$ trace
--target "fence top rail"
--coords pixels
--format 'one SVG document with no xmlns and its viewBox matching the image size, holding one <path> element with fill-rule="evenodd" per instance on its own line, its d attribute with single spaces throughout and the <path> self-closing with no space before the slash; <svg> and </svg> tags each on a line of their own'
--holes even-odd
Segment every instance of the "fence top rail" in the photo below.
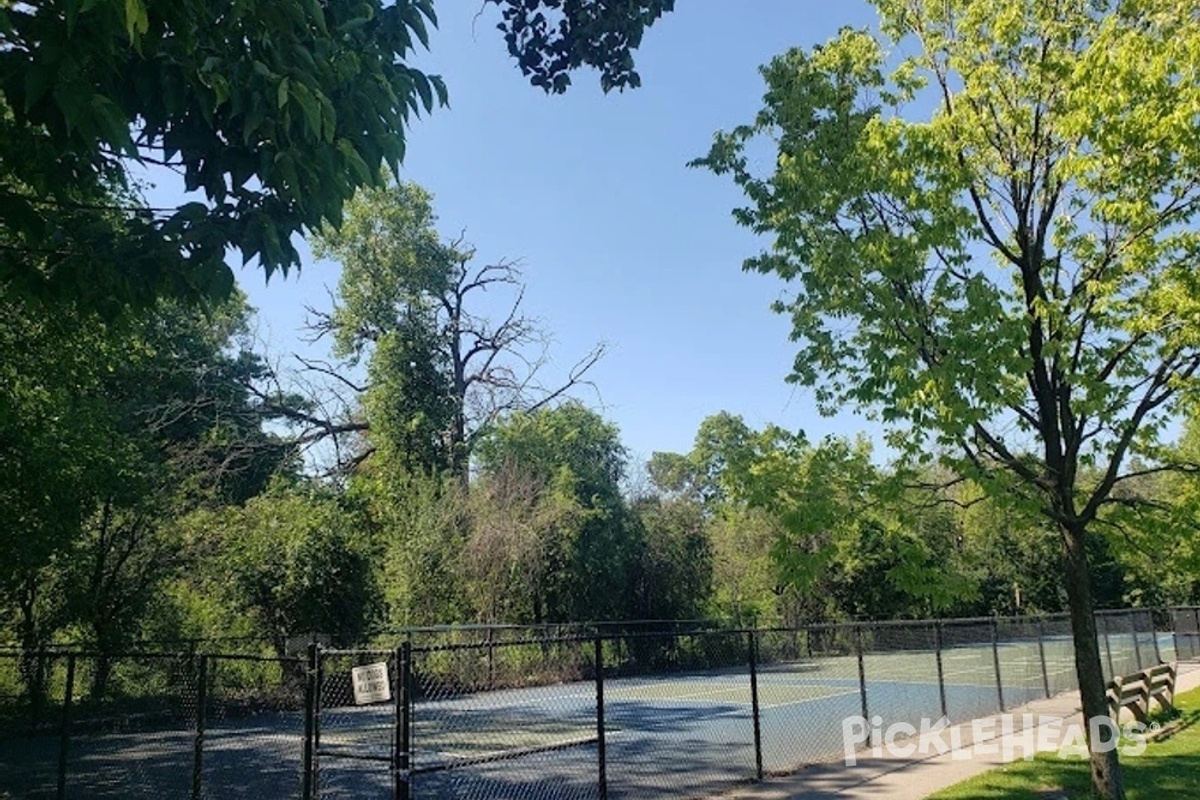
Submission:
<svg viewBox="0 0 1200 800">
<path fill-rule="evenodd" d="M 202 646 L 209 647 L 232 645 L 239 643 L 254 644 L 264 647 L 271 647 L 270 640 L 259 637 L 213 637 L 211 638 L 186 638 L 138 641 L 129 646 L 133 652 L 145 652 L 184 651 L 196 649 Z M 42 642 L 34 649 L 39 652 L 47 652 L 57 650 L 77 651 L 81 649 L 94 649 L 94 645 L 87 642 L 58 641 L 60 642 Z M 0 651 L 21 650 L 22 646 L 19 641 L 0 641 Z"/>
<path fill-rule="evenodd" d="M 37 658 L 60 659 L 70 657 L 81 659 L 106 659 L 113 660 L 136 659 L 186 660 L 204 657 L 211 659 L 248 661 L 270 663 L 305 663 L 304 658 L 254 655 L 239 653 L 229 653 L 217 651 L 128 651 L 108 652 L 84 649 L 61 649 L 26 651 L 10 648 L 0 648 L 0 658 Z"/>
<path fill-rule="evenodd" d="M 664 629 L 684 628 L 688 627 L 706 629 L 744 628 L 746 624 L 732 620 L 710 619 L 685 619 L 681 620 L 659 619 L 639 620 L 605 620 L 555 623 L 460 623 L 420 626 L 406 626 L 384 630 L 384 635 L 397 635 L 443 633 L 505 631 L 558 631 L 562 630 L 589 631 L 597 629 L 658 627 Z"/>
<path fill-rule="evenodd" d="M 775 632 L 851 628 L 922 627 L 982 624 L 1031 623 L 1069 620 L 1069 615 L 1066 611 L 1040 614 L 1002 615 L 950 618 L 927 618 L 881 620 L 859 619 L 825 622 L 801 622 L 794 625 L 774 625 L 763 627 L 742 621 L 716 619 L 599 621 L 521 624 L 511 623 L 476 623 L 402 627 L 384 631 L 385 636 L 409 636 L 427 634 L 482 633 L 506 631 L 549 632 L 571 631 L 570 635 L 593 635 L 599 633 L 605 636 L 621 635 L 708 632 Z M 1100 616 L 1124 616 L 1189 608 L 1173 606 L 1118 609 L 1098 609 L 1094 612 Z"/>
<path fill-rule="evenodd" d="M 384 636 L 407 637 L 411 640 L 414 635 L 472 633 L 488 635 L 487 639 L 469 642 L 442 642 L 413 644 L 414 650 L 427 651 L 473 648 L 488 645 L 501 646 L 579 641 L 597 639 L 610 640 L 663 636 L 724 635 L 755 633 L 795 633 L 809 631 L 844 631 L 897 628 L 926 628 L 989 624 L 1025 624 L 1068 620 L 1070 615 L 1059 612 L 1050 614 L 881 620 L 855 620 L 760 627 L 730 620 L 715 619 L 600 621 L 532 624 L 494 623 L 455 624 L 407 627 L 384 632 Z M 28 651 L 15 642 L 0 643 L 0 658 L 24 657 L 59 658 L 65 657 L 122 659 L 129 658 L 187 658 L 205 655 L 211 658 L 282 663 L 304 663 L 303 656 L 277 656 L 204 649 L 204 645 L 217 646 L 223 643 L 252 642 L 262 644 L 263 640 L 251 637 L 226 637 L 217 639 L 178 639 L 145 644 L 182 644 L 180 649 L 136 649 L 106 652 L 85 644 L 47 643 Z M 1094 614 L 1103 618 L 1159 613 L 1196 612 L 1200 606 L 1166 606 L 1122 609 L 1097 609 Z M 392 653 L 394 648 L 338 649 L 321 648 L 321 652 L 329 654 Z M 499 631 L 528 633 L 525 637 L 494 640 L 490 635 Z"/>
</svg>

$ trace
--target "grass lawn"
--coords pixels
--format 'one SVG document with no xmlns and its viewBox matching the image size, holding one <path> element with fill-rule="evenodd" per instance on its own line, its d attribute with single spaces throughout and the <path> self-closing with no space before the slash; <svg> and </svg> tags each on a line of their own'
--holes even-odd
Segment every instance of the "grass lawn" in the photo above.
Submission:
<svg viewBox="0 0 1200 800">
<path fill-rule="evenodd" d="M 1200 799 L 1200 688 L 1178 696 L 1176 702 L 1182 716 L 1170 723 L 1173 731 L 1157 741 L 1150 742 L 1142 756 L 1121 758 L 1128 800 L 1171 800 L 1187 798 Z M 1081 760 L 1059 760 L 1054 753 L 1042 753 L 1032 761 L 1017 761 L 930 796 L 929 800 L 1083 800 L 1091 797 L 1088 764 Z"/>
</svg>

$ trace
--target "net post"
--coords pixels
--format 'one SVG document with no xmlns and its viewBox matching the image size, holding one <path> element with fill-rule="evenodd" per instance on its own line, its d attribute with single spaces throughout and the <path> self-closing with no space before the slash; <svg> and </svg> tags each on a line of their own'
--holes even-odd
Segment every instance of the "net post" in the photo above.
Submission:
<svg viewBox="0 0 1200 800">
<path fill-rule="evenodd" d="M 68 653 L 66 684 L 64 688 L 63 703 L 60 726 L 60 733 L 57 790 L 57 800 L 65 800 L 69 753 L 71 712 L 74 698 L 74 687 L 76 672 L 76 653 Z"/>
<path fill-rule="evenodd" d="M 303 752 L 302 800 L 315 800 L 315 723 L 316 719 L 318 644 L 312 641 L 308 646 L 305 673 L 304 750 Z"/>
<path fill-rule="evenodd" d="M 1043 686 L 1044 690 L 1044 695 L 1047 699 L 1051 696 L 1048 675 L 1048 670 L 1045 649 L 1045 625 L 1043 617 L 1038 617 L 1037 622 L 1037 629 L 1038 635 L 1037 639 Z"/>
<path fill-rule="evenodd" d="M 763 778 L 763 763 L 761 733 L 760 708 L 757 668 L 757 632 L 753 628 L 748 631 L 748 661 L 750 682 L 753 726 L 753 736 L 755 753 L 756 779 L 760 782 Z"/>
<path fill-rule="evenodd" d="M 412 794 L 410 776 L 411 760 L 411 642 L 406 640 L 396 649 L 394 658 L 395 710 L 395 729 L 393 760 L 393 795 L 396 800 L 411 800 Z"/>
<path fill-rule="evenodd" d="M 944 676 L 943 653 L 943 643 L 942 622 L 939 620 L 934 622 L 934 631 L 935 651 L 939 693 L 942 716 L 948 719 L 948 706 Z"/>
<path fill-rule="evenodd" d="M 202 800 L 203 747 L 206 717 L 207 691 L 209 664 L 209 655 L 200 653 L 198 662 L 196 719 L 193 754 L 193 770 L 191 790 L 191 800 Z"/>
<path fill-rule="evenodd" d="M 870 732 L 868 743 L 872 747 L 877 744 L 873 740 L 874 726 L 870 726 L 865 674 L 865 670 L 861 632 L 861 627 L 856 624 L 853 628 L 853 638 L 856 654 L 859 682 L 861 709 L 862 717 Z"/>
<path fill-rule="evenodd" d="M 1137 615 L 1136 609 L 1128 611 L 1137 668 L 1140 672 L 1144 667 L 1141 651 L 1140 644 L 1138 640 Z"/>
<path fill-rule="evenodd" d="M 603 642 L 601 634 L 597 631 L 593 634 L 596 709 L 596 719 L 598 771 L 598 795 L 601 800 L 606 800 L 608 796 L 607 781 L 604 692 L 603 667 Z"/>
<path fill-rule="evenodd" d="M 998 648 L 999 641 L 998 620 L 994 615 L 991 619 L 991 632 L 993 659 L 994 663 L 996 684 L 999 706 L 1001 712 L 1006 711 L 1003 689 L 1002 677 L 1000 660 Z"/>
<path fill-rule="evenodd" d="M 1106 614 L 1100 613 L 1099 615 L 1103 630 L 1103 637 L 1107 663 L 1109 671 L 1108 675 L 1108 679 L 1113 679 L 1117 677 L 1114 667 L 1111 651 L 1108 618 Z"/>
</svg>

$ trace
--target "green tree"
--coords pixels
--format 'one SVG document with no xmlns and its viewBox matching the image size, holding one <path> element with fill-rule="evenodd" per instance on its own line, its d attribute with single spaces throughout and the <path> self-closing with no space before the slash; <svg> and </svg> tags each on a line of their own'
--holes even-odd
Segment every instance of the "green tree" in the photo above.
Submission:
<svg viewBox="0 0 1200 800">
<path fill-rule="evenodd" d="M 540 554 L 531 564 L 544 578 L 538 585 L 541 593 L 534 597 L 534 622 L 571 621 L 624 617 L 628 612 L 627 592 L 635 551 L 635 529 L 630 525 L 620 487 L 627 459 L 616 427 L 579 403 L 570 403 L 512 415 L 495 426 L 477 447 L 482 480 L 502 480 L 515 487 L 504 496 L 514 498 L 539 525 L 524 528 L 520 552 Z"/>
<path fill-rule="evenodd" d="M 631 581 L 634 598 L 629 611 L 633 618 L 667 620 L 700 618 L 708 612 L 713 580 L 712 549 L 703 508 L 696 502 L 684 499 L 648 497 L 639 500 L 630 507 L 631 523 L 640 527 L 639 535 L 641 546 L 632 565 Z"/>
<path fill-rule="evenodd" d="M 348 486 L 348 494 L 362 510 L 371 539 L 380 554 L 379 579 L 385 605 L 385 619 L 389 627 L 441 624 L 470 621 L 472 617 L 468 583 L 463 564 L 471 530 L 470 510 L 461 483 L 441 475 L 398 474 L 369 462 L 354 475 Z"/>
<path fill-rule="evenodd" d="M 607 524 L 604 513 L 588 508 L 576 492 L 574 476 L 568 468 L 549 472 L 511 462 L 488 468 L 475 483 L 470 493 L 471 529 L 461 563 L 468 580 L 468 593 L 478 622 L 545 623 L 613 616 L 602 609 L 584 610 L 584 617 L 577 616 L 583 603 L 578 601 L 587 566 L 579 553 L 585 527 Z"/>
<path fill-rule="evenodd" d="M 203 0 L 52 0 L 35 4 L 0 3 L 0 214 L 10 240 L 0 254 L 0 285 L 29 297 L 133 301 L 144 304 L 165 293 L 196 297 L 222 297 L 234 284 L 224 253 L 237 248 L 245 261 L 257 258 L 268 275 L 299 263 L 291 235 L 340 223 L 343 205 L 359 186 L 382 184 L 381 166 L 397 169 L 405 155 L 405 128 L 411 115 L 430 111 L 448 97 L 442 80 L 409 66 L 416 46 L 429 44 L 429 26 L 436 23 L 433 0 L 240 2 Z M 507 47 L 535 84 L 556 92 L 566 89 L 569 71 L 584 64 L 597 67 L 605 89 L 639 84 L 631 55 L 644 30 L 672 6 L 669 0 L 630 3 L 490 0 L 500 8 Z M 198 197 L 176 208 L 146 209 L 129 200 L 134 165 L 170 167 Z M 119 238 L 97 220 L 120 208 L 128 222 Z"/>
<path fill-rule="evenodd" d="M 240 295 L 204 314 L 168 301 L 112 321 L 63 304 L 52 310 L 10 297 L 0 304 L 0 344 L 9 378 L 0 387 L 0 459 L 7 466 L 0 481 L 0 509 L 13 523 L 0 538 L 5 569 L 0 574 L 0 604 L 16 608 L 16 625 L 23 648 L 31 652 L 56 633 L 78 636 L 103 654 L 121 649 L 139 634 L 157 589 L 183 563 L 168 520 L 199 505 L 241 501 L 261 490 L 270 475 L 289 464 L 290 447 L 262 431 L 263 415 L 251 403 L 244 383 L 262 370 L 255 356 L 236 349 L 248 312 Z M 96 694 L 102 694 L 108 671 L 102 662 L 94 677 Z"/>
<path fill-rule="evenodd" d="M 718 135 L 708 156 L 696 162 L 735 179 L 750 203 L 734 213 L 739 222 L 772 238 L 771 247 L 744 266 L 788 279 L 794 292 L 777 309 L 791 316 L 799 347 L 791 379 L 813 387 L 824 411 L 858 404 L 907 432 L 895 441 L 911 457 L 942 452 L 955 473 L 970 476 L 993 497 L 1034 507 L 1058 530 L 1062 542 L 1079 682 L 1087 718 L 1107 714 L 1088 566 L 1088 539 L 1103 531 L 1102 515 L 1137 472 L 1171 468 L 1156 439 L 1181 402 L 1193 394 L 1200 357 L 1200 294 L 1197 279 L 1200 141 L 1195 135 L 1195 109 L 1200 106 L 1200 24 L 1190 3 L 1174 0 L 1035 3 L 1018 0 L 879 0 L 880 33 L 851 29 L 812 51 L 792 50 L 764 66 L 765 107 L 751 124 Z M 1093 789 L 1104 798 L 1124 797 L 1116 750 L 1091 741 Z M 762 137 L 776 150 L 770 173 L 758 174 L 746 149 Z M 913 55 L 890 58 L 889 45 Z"/>
<path fill-rule="evenodd" d="M 360 530 L 360 519 L 338 497 L 318 488 L 280 484 L 241 507 L 231 506 L 205 512 L 188 523 L 204 530 L 217 572 L 205 572 L 210 590 L 226 598 L 227 603 L 251 612 L 258 633 L 268 639 L 279 656 L 285 655 L 289 637 L 312 634 L 325 634 L 337 646 L 360 644 L 378 621 L 382 611 L 381 595 L 373 566 L 374 550 Z"/>
<path fill-rule="evenodd" d="M 412 473 L 447 470 L 466 483 L 473 445 L 495 419 L 514 411 L 532 411 L 552 403 L 581 383 L 604 349 L 598 348 L 576 364 L 563 382 L 548 386 L 538 381 L 549 338 L 520 311 L 523 291 L 516 266 L 505 261 L 475 267 L 473 251 L 460 240 L 444 242 L 436 229 L 431 194 L 416 184 L 398 181 L 382 188 L 361 191 L 347 206 L 345 223 L 338 229 L 326 226 L 313 242 L 316 255 L 336 259 L 343 267 L 337 303 L 331 313 L 317 315 L 316 331 L 332 334 L 335 356 L 354 362 L 368 358 L 368 382 L 361 389 L 365 418 L 338 426 L 337 431 L 367 433 L 369 448 L 357 454 L 353 467 L 375 451 L 388 463 Z M 482 316 L 475 309 L 486 293 L 509 291 L 514 297 L 506 312 L 494 318 Z"/>
</svg>

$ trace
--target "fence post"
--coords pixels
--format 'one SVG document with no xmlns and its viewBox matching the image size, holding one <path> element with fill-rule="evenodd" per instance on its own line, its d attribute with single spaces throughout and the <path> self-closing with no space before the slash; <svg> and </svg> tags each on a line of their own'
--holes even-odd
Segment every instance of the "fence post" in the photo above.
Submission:
<svg viewBox="0 0 1200 800">
<path fill-rule="evenodd" d="M 197 680 L 197 694 L 196 723 L 194 743 L 194 756 L 191 795 L 192 800 L 202 800 L 202 779 L 203 745 L 206 715 L 209 656 L 203 653 L 199 657 Z"/>
<path fill-rule="evenodd" d="M 600 800 L 607 800 L 605 715 L 604 702 L 603 659 L 602 638 L 601 634 L 598 632 L 594 634 L 594 659 L 597 733 L 598 773 L 598 793 Z"/>
<path fill-rule="evenodd" d="M 46 663 L 47 654 L 44 650 L 37 653 L 34 667 L 33 688 L 31 699 L 31 723 L 30 736 L 34 736 L 41 723 L 47 696 L 49 690 Z"/>
<path fill-rule="evenodd" d="M 396 649 L 394 682 L 396 687 L 395 700 L 395 731 L 393 762 L 393 793 L 395 800 L 411 800 L 412 793 L 410 777 L 411 757 L 411 642 L 405 641 Z"/>
<path fill-rule="evenodd" d="M 1006 711 L 1003 691 L 1001 667 L 998 649 L 998 620 L 994 615 L 991 619 L 991 631 L 993 658 L 995 670 L 996 683 L 1000 712 Z"/>
<path fill-rule="evenodd" d="M 861 706 L 861 711 L 864 722 L 870 732 L 867 745 L 875 746 L 873 739 L 874 726 L 870 724 L 865 676 L 864 660 L 860 626 L 856 625 L 853 628 L 853 637 L 857 660 Z"/>
<path fill-rule="evenodd" d="M 1129 612 L 1136 664 L 1139 671 L 1144 669 L 1140 645 L 1138 638 L 1137 613 L 1134 609 Z"/>
<path fill-rule="evenodd" d="M 1192 610 L 1195 624 L 1189 637 L 1189 650 L 1190 656 L 1194 657 L 1197 653 L 1197 645 L 1200 644 L 1200 615 L 1200 607 L 1193 607 Z"/>
<path fill-rule="evenodd" d="M 490 689 L 495 687 L 495 666 L 494 643 L 494 627 L 489 624 L 486 629 L 486 649 L 487 655 L 488 687 Z"/>
<path fill-rule="evenodd" d="M 748 633 L 748 656 L 752 709 L 753 733 L 756 769 L 756 779 L 760 781 L 763 779 L 763 766 L 761 736 L 760 711 L 757 671 L 757 638 L 755 629 L 751 629 Z"/>
<path fill-rule="evenodd" d="M 1045 634 L 1044 618 L 1038 617 L 1037 624 L 1038 637 L 1037 639 L 1042 678 L 1044 690 L 1044 694 L 1047 699 L 1051 696 L 1044 642 Z"/>
<path fill-rule="evenodd" d="M 315 800 L 315 733 L 317 690 L 317 666 L 319 657 L 316 642 L 311 642 L 308 646 L 305 674 L 304 746 L 303 753 L 302 800 Z"/>
<path fill-rule="evenodd" d="M 1106 614 L 1100 613 L 1099 615 L 1102 625 L 1106 658 L 1109 670 L 1108 679 L 1113 679 L 1117 677 L 1115 670 L 1111 652 L 1108 618 Z"/>
<path fill-rule="evenodd" d="M 76 670 L 76 653 L 68 653 L 66 684 L 64 689 L 62 713 L 61 717 L 57 793 L 58 800 L 66 800 L 66 784 L 69 753 L 70 727 L 70 719 L 74 696 L 74 685 Z"/>
<path fill-rule="evenodd" d="M 1170 609 L 1171 628 L 1174 652 L 1176 661 L 1180 661 L 1179 646 L 1179 622 L 1180 616 L 1179 609 L 1175 608 Z"/>
<path fill-rule="evenodd" d="M 1160 647 L 1157 627 L 1154 610 L 1148 611 L 1148 617 L 1150 625 L 1150 629 L 1154 650 L 1155 663 L 1159 664 L 1163 663 Z"/>
<path fill-rule="evenodd" d="M 321 793 L 320 786 L 321 742 L 323 695 L 323 661 L 319 642 L 315 651 L 314 682 L 313 733 L 313 759 L 312 763 L 313 773 L 313 799 L 319 798 Z"/>
<path fill-rule="evenodd" d="M 943 654 L 942 650 L 943 646 L 942 625 L 941 621 L 934 621 L 935 647 L 935 652 L 939 692 L 942 716 L 948 719 L 948 708 L 944 676 Z"/>
</svg>

